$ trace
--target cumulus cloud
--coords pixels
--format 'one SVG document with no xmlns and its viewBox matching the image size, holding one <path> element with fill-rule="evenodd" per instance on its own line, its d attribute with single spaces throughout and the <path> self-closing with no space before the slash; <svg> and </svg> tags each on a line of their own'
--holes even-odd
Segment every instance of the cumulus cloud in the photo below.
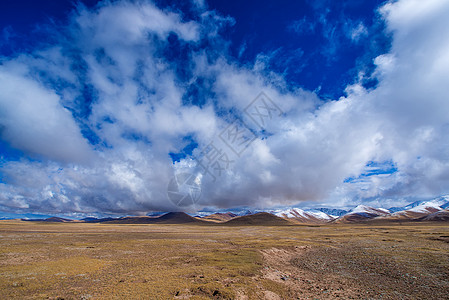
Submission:
<svg viewBox="0 0 449 300">
<path fill-rule="evenodd" d="M 271 72 L 262 55 L 251 65 L 241 65 L 227 54 L 227 42 L 219 35 L 222 28 L 233 25 L 233 20 L 205 10 L 205 3 L 196 0 L 196 19 L 188 20 L 181 13 L 159 8 L 150 2 L 103 2 L 92 10 L 79 6 L 64 29 L 49 29 L 60 41 L 32 51 L 0 60 L 0 131 L 2 140 L 25 154 L 20 160 L 13 160 L 3 157 L 1 163 L 0 208 L 7 211 L 74 212 L 145 213 L 152 210 L 183 210 L 168 200 L 166 192 L 170 179 L 179 172 L 192 172 L 201 178 L 202 195 L 196 207 L 214 206 L 223 208 L 244 205 L 263 207 L 292 204 L 309 200 L 345 205 L 359 201 L 390 201 L 411 197 L 432 196 L 447 192 L 449 154 L 448 150 L 449 109 L 445 79 L 449 74 L 449 39 L 438 34 L 448 28 L 449 5 L 443 1 L 400 1 L 385 4 L 379 10 L 393 39 L 392 51 L 375 58 L 378 87 L 368 90 L 357 82 L 347 87 L 345 97 L 325 102 L 313 92 L 288 86 L 282 75 Z M 216 178 L 202 172 L 198 162 L 211 142 L 230 158 L 229 166 Z M 262 90 L 280 110 L 261 127 L 244 111 Z M 256 138 L 239 154 L 232 152 L 220 134 L 233 123 Z M 392 162 L 396 171 L 386 174 L 367 174 L 367 163 L 372 162 Z M 182 152 L 186 146 L 186 139 L 195 141 L 198 147 L 174 164 L 169 154 Z M 364 34 L 363 28 L 355 27 L 355 39 Z"/>
<path fill-rule="evenodd" d="M 0 83 L 2 92 L 0 96 L 0 102 L 2 106 L 0 113 L 1 137 L 15 147 L 29 153 L 44 156 L 48 158 L 65 162 L 82 162 L 87 160 L 92 154 L 86 139 L 82 136 L 79 128 L 73 120 L 69 111 L 60 105 L 60 98 L 54 91 L 47 89 L 41 84 L 30 76 L 26 66 L 16 62 L 6 63 L 0 67 Z"/>
</svg>

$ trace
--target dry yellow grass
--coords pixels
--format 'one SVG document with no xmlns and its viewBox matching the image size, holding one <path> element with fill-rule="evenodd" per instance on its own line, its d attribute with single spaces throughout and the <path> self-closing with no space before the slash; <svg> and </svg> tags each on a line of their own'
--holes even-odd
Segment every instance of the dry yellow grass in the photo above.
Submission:
<svg viewBox="0 0 449 300">
<path fill-rule="evenodd" d="M 130 225 L 63 223 L 38 223 L 15 221 L 0 221 L 0 299 L 117 299 L 227 299 L 302 298 L 331 299 L 333 295 L 345 295 L 340 289 L 346 289 L 348 295 L 356 295 L 366 289 L 370 297 L 394 295 L 424 295 L 439 289 L 448 295 L 449 277 L 449 243 L 445 240 L 449 233 L 448 225 L 437 224 L 374 225 L 282 226 L 278 227 L 260 226 L 244 226 L 240 227 L 179 225 Z M 285 261 L 269 261 L 263 254 L 266 249 L 286 249 L 289 258 Z M 341 287 L 321 288 L 327 281 L 327 273 L 331 273 L 333 282 L 341 282 Z M 360 269 L 374 274 L 365 278 L 358 273 Z M 416 291 L 408 291 L 407 286 L 416 282 Z M 375 280 L 387 280 L 385 284 L 379 286 Z M 289 273 L 288 281 L 281 279 L 282 275 Z M 360 278 L 356 281 L 350 279 L 356 275 Z M 387 275 L 392 272 L 390 283 Z M 299 252 L 293 249 L 306 249 Z"/>
</svg>

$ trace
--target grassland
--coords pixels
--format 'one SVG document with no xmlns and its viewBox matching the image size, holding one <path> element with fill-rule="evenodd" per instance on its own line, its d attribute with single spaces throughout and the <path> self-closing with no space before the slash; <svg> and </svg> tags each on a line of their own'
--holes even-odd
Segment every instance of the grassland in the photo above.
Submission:
<svg viewBox="0 0 449 300">
<path fill-rule="evenodd" d="M 449 226 L 445 223 L 423 224 L 295 226 L 231 226 L 165 225 L 154 224 L 132 225 L 70 223 L 41 223 L 14 221 L 0 221 L 0 299 L 336 299 L 449 299 Z"/>
</svg>

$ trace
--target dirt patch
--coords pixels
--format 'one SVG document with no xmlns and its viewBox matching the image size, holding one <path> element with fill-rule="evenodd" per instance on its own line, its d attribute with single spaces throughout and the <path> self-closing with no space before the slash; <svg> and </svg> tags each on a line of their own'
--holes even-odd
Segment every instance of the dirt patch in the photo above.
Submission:
<svg viewBox="0 0 449 300">
<path fill-rule="evenodd" d="M 307 246 L 284 249 L 273 248 L 261 251 L 266 263 L 263 270 L 263 278 L 274 281 L 287 287 L 291 296 L 297 299 L 334 299 L 338 298 L 347 299 L 448 299 L 449 272 L 442 268 L 432 274 L 439 274 L 439 277 L 405 267 L 389 257 L 380 255 L 369 249 L 354 245 L 347 245 L 335 247 L 315 247 Z"/>
<path fill-rule="evenodd" d="M 354 299 L 359 299 L 364 296 L 361 287 L 351 283 L 333 274 L 328 274 L 324 276 L 309 269 L 298 266 L 297 261 L 302 261 L 308 258 L 313 248 L 309 246 L 303 246 L 294 248 L 284 249 L 274 248 L 262 251 L 266 264 L 263 270 L 263 278 L 277 282 L 286 286 L 294 298 L 299 299 L 333 299 L 337 298 Z"/>
</svg>

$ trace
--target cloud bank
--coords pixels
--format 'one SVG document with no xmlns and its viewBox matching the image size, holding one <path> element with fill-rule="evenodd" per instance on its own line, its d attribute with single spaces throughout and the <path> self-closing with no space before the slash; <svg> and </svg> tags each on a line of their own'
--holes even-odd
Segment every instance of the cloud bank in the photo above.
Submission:
<svg viewBox="0 0 449 300">
<path fill-rule="evenodd" d="M 449 35 L 444 33 L 449 26 L 449 2 L 435 0 L 428 1 L 402 0 L 384 4 L 379 10 L 379 22 L 384 22 L 392 40 L 391 51 L 375 58 L 376 70 L 370 79 L 361 73 L 347 88 L 345 97 L 325 102 L 313 92 L 289 86 L 282 75 L 271 72 L 262 55 L 252 64 L 242 65 L 227 52 L 229 42 L 221 36 L 221 31 L 234 23 L 233 19 L 208 10 L 204 3 L 195 7 L 195 15 L 189 17 L 178 11 L 160 8 L 149 2 L 101 2 L 94 10 L 79 6 L 65 26 L 46 28 L 50 41 L 35 47 L 33 51 L 0 58 L 0 136 L 5 143 L 24 154 L 15 160 L 3 155 L 0 162 L 0 210 L 7 211 L 90 213 L 94 212 L 139 214 L 154 210 L 167 211 L 181 209 L 167 198 L 167 186 L 173 176 L 181 172 L 199 174 L 198 159 L 212 141 L 229 157 L 229 165 L 216 178 L 200 173 L 202 193 L 196 207 L 211 206 L 222 208 L 246 205 L 260 208 L 281 205 L 291 205 L 303 201 L 316 201 L 333 205 L 349 205 L 361 202 L 390 203 L 408 198 L 436 196 L 449 191 L 449 53 Z M 219 135 L 236 120 L 240 120 L 256 138 L 239 156 L 228 149 Z M 245 108 L 263 91 L 282 111 L 260 127 L 245 114 Z M 357 39 L 366 33 L 362 23 L 355 28 L 349 28 L 347 34 Z M 375 88 L 365 89 L 361 83 L 367 79 L 379 81 Z M 174 162 L 170 153 L 178 153 L 180 158 Z M 194 151 L 186 151 L 192 140 Z M 390 171 L 384 173 L 385 166 L 390 166 Z"/>
</svg>

